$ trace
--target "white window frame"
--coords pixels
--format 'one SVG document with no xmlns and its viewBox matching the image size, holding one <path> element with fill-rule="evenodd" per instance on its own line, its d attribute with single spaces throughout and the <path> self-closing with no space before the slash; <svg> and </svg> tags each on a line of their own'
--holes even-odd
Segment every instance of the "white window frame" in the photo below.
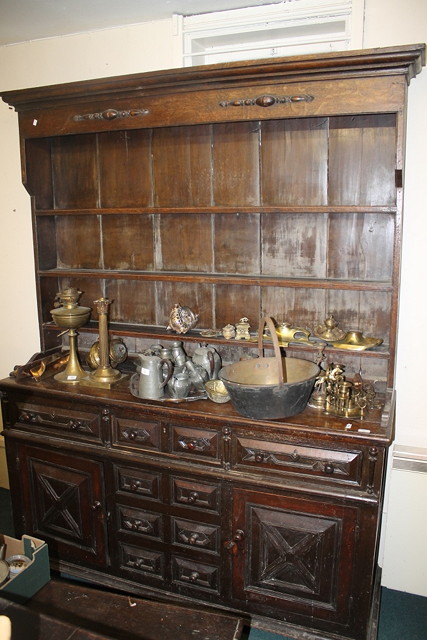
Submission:
<svg viewBox="0 0 427 640">
<path fill-rule="evenodd" d="M 183 66 L 190 66 L 251 59 L 363 48 L 364 0 L 284 0 L 274 4 L 188 16 L 175 15 L 175 33 L 182 39 L 183 57 Z"/>
</svg>

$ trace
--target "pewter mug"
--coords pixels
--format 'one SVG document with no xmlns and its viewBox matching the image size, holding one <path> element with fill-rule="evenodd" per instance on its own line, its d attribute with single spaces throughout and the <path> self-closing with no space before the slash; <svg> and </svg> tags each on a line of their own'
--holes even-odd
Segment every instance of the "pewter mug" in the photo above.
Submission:
<svg viewBox="0 0 427 640">
<path fill-rule="evenodd" d="M 155 355 L 147 355 L 143 354 L 138 356 L 141 363 L 136 367 L 137 371 L 131 378 L 130 382 L 131 392 L 141 398 L 154 399 L 161 399 L 165 396 L 164 388 L 172 376 L 173 370 L 173 366 L 170 360 L 161 358 Z M 163 371 L 165 365 L 167 369 L 167 373 L 164 378 Z"/>
</svg>

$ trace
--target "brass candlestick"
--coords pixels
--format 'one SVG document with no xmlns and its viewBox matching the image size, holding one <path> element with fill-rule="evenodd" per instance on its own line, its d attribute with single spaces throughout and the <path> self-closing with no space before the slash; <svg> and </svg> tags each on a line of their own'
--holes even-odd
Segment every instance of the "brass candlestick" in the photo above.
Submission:
<svg viewBox="0 0 427 640">
<path fill-rule="evenodd" d="M 109 346 L 108 325 L 108 308 L 111 303 L 107 298 L 101 298 L 93 302 L 97 305 L 97 309 L 99 316 L 99 364 L 95 371 L 90 374 L 89 380 L 84 383 L 103 388 L 109 388 L 127 376 L 111 366 L 109 355 L 110 350 Z"/>
<path fill-rule="evenodd" d="M 76 384 L 87 378 L 88 374 L 83 369 L 78 358 L 77 347 L 77 339 L 78 333 L 76 329 L 84 325 L 89 319 L 91 311 L 89 307 L 80 306 L 78 302 L 81 292 L 74 288 L 67 288 L 57 294 L 57 307 L 50 311 L 56 325 L 67 330 L 64 333 L 68 332 L 69 338 L 69 359 L 66 368 L 62 371 L 54 376 L 57 381 L 72 384 Z"/>
</svg>

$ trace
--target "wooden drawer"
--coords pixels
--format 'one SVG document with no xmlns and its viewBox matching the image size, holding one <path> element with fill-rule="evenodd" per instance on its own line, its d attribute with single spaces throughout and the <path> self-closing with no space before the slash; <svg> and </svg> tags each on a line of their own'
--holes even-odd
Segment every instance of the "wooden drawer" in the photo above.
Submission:
<svg viewBox="0 0 427 640">
<path fill-rule="evenodd" d="M 171 504 L 181 506 L 186 506 L 194 509 L 218 513 L 220 509 L 220 484 L 210 484 L 193 480 L 190 480 L 179 477 L 170 477 L 171 487 Z"/>
<path fill-rule="evenodd" d="M 281 474 L 300 474 L 306 476 L 320 478 L 330 481 L 360 486 L 362 481 L 363 455 L 362 450 L 350 450 L 332 449 L 289 443 L 254 439 L 236 435 L 233 442 L 234 468 L 257 469 L 263 472 L 269 471 Z"/>
<path fill-rule="evenodd" d="M 134 534 L 145 538 L 154 539 L 162 542 L 164 538 L 163 518 L 162 514 L 143 509 L 136 509 L 127 507 L 123 505 L 117 505 L 117 532 L 125 532 Z"/>
<path fill-rule="evenodd" d="M 16 402 L 17 418 L 17 422 L 20 427 L 28 428 L 32 431 L 43 433 L 49 432 L 50 435 L 55 434 L 63 437 L 68 434 L 72 435 L 73 439 L 95 441 L 102 442 L 102 416 L 96 413 L 88 412 L 80 409 L 76 410 L 68 409 L 68 407 L 58 407 L 51 405 L 35 404 Z"/>
<path fill-rule="evenodd" d="M 130 574 L 132 578 L 138 582 L 143 578 L 144 583 L 150 584 L 155 584 L 158 586 L 164 582 L 165 578 L 165 554 L 161 551 L 153 550 L 149 550 L 142 547 L 119 543 L 119 557 L 120 569 L 125 570 L 125 573 Z"/>
<path fill-rule="evenodd" d="M 153 421 L 145 421 L 128 419 L 120 417 L 114 417 L 112 421 L 113 435 L 113 446 L 123 446 L 146 450 L 160 450 L 161 444 L 161 426 L 159 422 Z"/>
<path fill-rule="evenodd" d="M 172 561 L 172 579 L 174 584 L 182 590 L 201 591 L 206 591 L 214 593 L 219 593 L 219 568 L 214 565 L 192 561 L 173 555 L 171 559 Z"/>
<path fill-rule="evenodd" d="M 213 430 L 196 428 L 188 426 L 175 425 L 171 425 L 171 452 L 195 462 L 208 462 L 219 465 L 221 461 L 220 440 L 218 432 Z"/>
<path fill-rule="evenodd" d="M 114 467 L 115 483 L 115 488 L 118 493 L 122 495 L 126 494 L 130 496 L 135 496 L 142 497 L 157 501 L 161 501 L 160 489 L 161 483 L 161 474 L 156 472 L 148 471 L 137 468 L 123 467 L 118 465 Z"/>
<path fill-rule="evenodd" d="M 205 524 L 195 521 L 179 518 L 172 517 L 171 530 L 172 528 L 172 540 L 174 545 L 179 545 L 199 551 L 210 552 L 215 554 L 219 554 L 220 536 L 220 529 L 218 526 Z"/>
</svg>

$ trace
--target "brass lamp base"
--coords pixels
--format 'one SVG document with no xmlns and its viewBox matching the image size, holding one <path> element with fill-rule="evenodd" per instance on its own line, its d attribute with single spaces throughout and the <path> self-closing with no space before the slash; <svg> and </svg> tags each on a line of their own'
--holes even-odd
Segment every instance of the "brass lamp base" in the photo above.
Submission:
<svg viewBox="0 0 427 640">
<path fill-rule="evenodd" d="M 88 378 L 88 374 L 82 367 L 79 361 L 77 353 L 77 331 L 72 327 L 69 331 L 69 346 L 70 346 L 68 363 L 65 369 L 54 376 L 54 379 L 59 382 L 70 384 L 77 384 L 81 383 Z"/>
<path fill-rule="evenodd" d="M 109 389 L 124 379 L 128 378 L 128 374 L 124 374 L 110 366 L 99 366 L 96 370 L 89 375 L 82 383 L 86 386 L 90 386 L 100 388 L 105 388 Z"/>
</svg>

